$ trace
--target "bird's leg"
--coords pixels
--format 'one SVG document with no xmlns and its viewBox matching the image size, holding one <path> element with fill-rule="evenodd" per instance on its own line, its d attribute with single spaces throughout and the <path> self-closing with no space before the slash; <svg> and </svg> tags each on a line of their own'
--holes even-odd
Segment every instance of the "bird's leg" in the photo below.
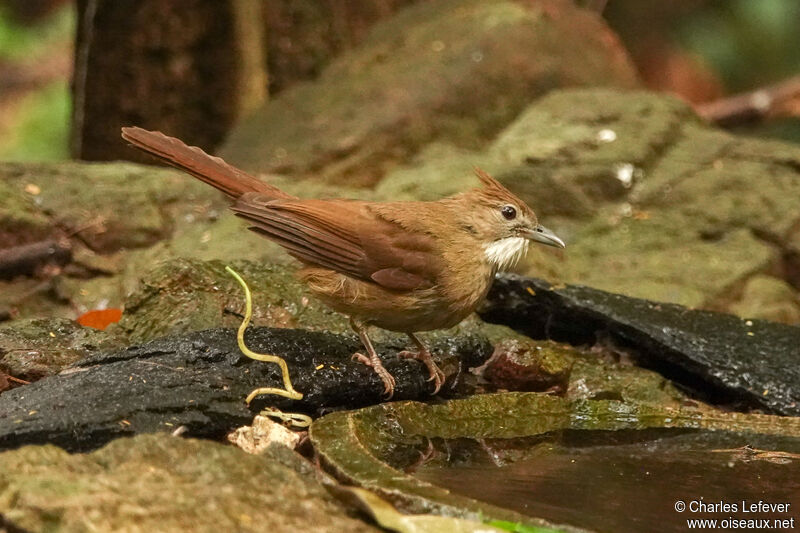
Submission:
<svg viewBox="0 0 800 533">
<path fill-rule="evenodd" d="M 398 353 L 398 357 L 416 359 L 422 361 L 425 365 L 429 372 L 429 377 L 428 381 L 433 381 L 435 386 L 432 394 L 438 393 L 445 380 L 445 376 L 442 370 L 437 366 L 432 357 L 430 352 L 421 340 L 414 333 L 406 333 L 416 346 L 418 351 L 403 351 Z"/>
<path fill-rule="evenodd" d="M 384 392 L 387 400 L 393 396 L 395 385 L 395 380 L 382 364 L 368 336 L 366 325 L 350 317 L 350 323 L 352 328 L 358 335 L 367 352 L 368 356 L 358 353 L 354 354 L 353 358 L 372 368 L 384 383 Z"/>
</svg>

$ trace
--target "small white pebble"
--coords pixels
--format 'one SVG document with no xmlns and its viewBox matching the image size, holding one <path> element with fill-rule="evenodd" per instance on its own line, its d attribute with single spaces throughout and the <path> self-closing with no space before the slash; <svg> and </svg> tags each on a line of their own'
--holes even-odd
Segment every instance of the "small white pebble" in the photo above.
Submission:
<svg viewBox="0 0 800 533">
<path fill-rule="evenodd" d="M 616 178 L 622 183 L 625 188 L 629 188 L 632 186 L 634 173 L 635 169 L 634 165 L 629 163 L 624 163 L 616 166 Z"/>
<path fill-rule="evenodd" d="M 614 141 L 617 139 L 617 135 L 615 131 L 610 129 L 603 129 L 598 132 L 596 137 L 598 142 L 609 143 Z"/>
</svg>

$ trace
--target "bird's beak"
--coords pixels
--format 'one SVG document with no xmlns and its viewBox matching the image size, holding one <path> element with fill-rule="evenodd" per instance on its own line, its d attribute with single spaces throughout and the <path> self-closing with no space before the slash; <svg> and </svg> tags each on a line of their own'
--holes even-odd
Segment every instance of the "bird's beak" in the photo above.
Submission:
<svg viewBox="0 0 800 533">
<path fill-rule="evenodd" d="M 526 232 L 525 237 L 530 240 L 546 245 L 561 248 L 565 248 L 566 246 L 564 242 L 550 230 L 538 224 L 535 229 Z"/>
</svg>

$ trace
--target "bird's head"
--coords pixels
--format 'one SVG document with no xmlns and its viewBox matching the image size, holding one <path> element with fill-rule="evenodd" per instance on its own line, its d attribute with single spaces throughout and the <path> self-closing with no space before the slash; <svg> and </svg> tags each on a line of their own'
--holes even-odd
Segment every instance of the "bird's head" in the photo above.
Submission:
<svg viewBox="0 0 800 533">
<path fill-rule="evenodd" d="M 483 186 L 465 193 L 470 209 L 461 215 L 468 221 L 465 225 L 466 230 L 472 232 L 482 244 L 487 259 L 497 270 L 503 270 L 512 266 L 526 253 L 529 241 L 565 249 L 565 243 L 551 231 L 540 224 L 535 213 L 520 199 L 487 173 L 476 167 L 475 171 Z"/>
</svg>

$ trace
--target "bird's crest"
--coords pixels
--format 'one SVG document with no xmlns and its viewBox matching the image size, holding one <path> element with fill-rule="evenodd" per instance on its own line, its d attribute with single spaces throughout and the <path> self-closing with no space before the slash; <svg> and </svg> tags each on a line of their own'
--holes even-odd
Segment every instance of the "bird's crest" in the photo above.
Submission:
<svg viewBox="0 0 800 533">
<path fill-rule="evenodd" d="M 473 167 L 474 172 L 484 187 L 480 190 L 487 199 L 493 199 L 502 202 L 508 202 L 516 205 L 525 211 L 531 216 L 535 216 L 527 205 L 518 197 L 493 177 L 483 170 L 477 167 Z"/>
</svg>

